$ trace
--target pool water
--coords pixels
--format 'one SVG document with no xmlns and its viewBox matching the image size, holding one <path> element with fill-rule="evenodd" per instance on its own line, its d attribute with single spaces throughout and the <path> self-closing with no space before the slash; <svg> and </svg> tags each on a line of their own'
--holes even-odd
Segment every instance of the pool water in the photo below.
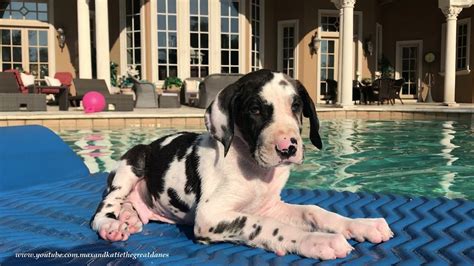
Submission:
<svg viewBox="0 0 474 266">
<path fill-rule="evenodd" d="M 394 121 L 348 120 L 322 121 L 321 132 L 324 148 L 320 151 L 313 147 L 306 137 L 305 163 L 294 167 L 287 188 L 326 189 L 355 192 L 359 191 L 387 193 L 434 197 L 462 198 L 474 200 L 474 129 L 469 122 L 451 121 Z M 159 137 L 183 129 L 139 129 L 134 128 L 118 130 L 86 130 L 62 131 L 58 133 L 84 160 L 92 173 L 113 170 L 121 155 L 134 145 L 151 142 Z M 303 131 L 307 138 L 308 129 Z M 186 130 L 199 132 L 203 130 Z"/>
</svg>

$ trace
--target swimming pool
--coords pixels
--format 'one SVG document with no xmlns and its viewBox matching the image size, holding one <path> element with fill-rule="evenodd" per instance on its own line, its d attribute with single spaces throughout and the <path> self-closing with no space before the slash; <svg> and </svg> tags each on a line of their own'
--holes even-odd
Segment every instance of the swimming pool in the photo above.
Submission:
<svg viewBox="0 0 474 266">
<path fill-rule="evenodd" d="M 286 187 L 314 189 L 319 188 L 354 192 L 358 191 L 388 193 L 434 197 L 441 196 L 474 200 L 474 129 L 469 122 L 455 121 L 418 121 L 414 120 L 386 121 L 347 119 L 321 122 L 321 134 L 324 146 L 323 150 L 319 151 L 311 145 L 306 137 L 305 163 L 295 167 Z M 119 130 L 86 130 L 60 131 L 59 134 L 84 160 L 91 172 L 108 171 L 114 169 L 117 159 L 132 146 L 142 143 L 149 143 L 159 137 L 182 129 L 131 128 Z M 189 131 L 203 131 L 194 129 Z"/>
</svg>

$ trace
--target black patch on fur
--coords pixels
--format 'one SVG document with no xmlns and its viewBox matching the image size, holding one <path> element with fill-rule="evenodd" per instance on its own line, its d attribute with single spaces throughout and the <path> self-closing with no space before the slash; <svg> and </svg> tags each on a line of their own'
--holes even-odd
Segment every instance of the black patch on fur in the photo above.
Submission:
<svg viewBox="0 0 474 266">
<path fill-rule="evenodd" d="M 234 107 L 237 111 L 235 113 L 235 123 L 241 132 L 244 139 L 249 146 L 252 156 L 257 148 L 257 144 L 260 134 L 267 126 L 271 124 L 273 117 L 274 109 L 273 105 L 269 103 L 259 95 L 264 85 L 273 78 L 273 74 L 270 72 L 266 78 L 253 81 L 247 81 L 244 86 L 239 96 L 235 101 Z M 256 108 L 259 108 L 259 113 L 255 114 L 250 111 Z"/>
<path fill-rule="evenodd" d="M 137 177 L 142 178 L 143 178 L 146 172 L 147 160 L 148 157 L 151 152 L 151 147 L 148 145 L 144 145 L 140 144 L 135 146 L 125 153 L 121 158 L 122 160 L 126 160 L 127 165 L 131 165 L 132 171 Z"/>
<path fill-rule="evenodd" d="M 187 178 L 184 190 L 186 194 L 194 193 L 196 196 L 196 204 L 199 203 L 201 195 L 201 179 L 200 175 L 198 171 L 199 163 L 199 157 L 197 153 L 197 145 L 193 147 L 193 148 L 191 153 L 186 157 L 185 168 L 186 179 Z"/>
<path fill-rule="evenodd" d="M 283 241 L 284 237 L 283 236 L 279 236 L 278 239 L 278 241 Z"/>
<path fill-rule="evenodd" d="M 255 224 L 253 224 L 252 227 L 255 228 L 258 226 Z"/>
<path fill-rule="evenodd" d="M 275 236 L 278 234 L 279 229 L 277 228 L 273 231 L 272 235 Z"/>
<path fill-rule="evenodd" d="M 262 245 L 264 248 L 264 249 L 269 250 L 270 250 L 270 248 L 267 242 L 263 242 Z"/>
<path fill-rule="evenodd" d="M 116 215 L 112 212 L 109 212 L 105 214 L 106 217 L 117 220 L 117 219 Z"/>
<path fill-rule="evenodd" d="M 316 111 L 315 106 L 312 100 L 303 84 L 297 80 L 291 80 L 290 82 L 296 87 L 297 92 L 300 97 L 303 104 L 302 110 L 303 116 L 309 118 L 310 126 L 310 137 L 309 135 L 311 141 L 314 146 L 321 150 L 322 148 L 322 142 L 321 138 L 319 134 L 319 126 L 320 128 L 319 121 Z"/>
<path fill-rule="evenodd" d="M 296 243 L 296 240 L 291 240 L 292 243 Z"/>
<path fill-rule="evenodd" d="M 278 83 L 280 84 L 278 85 L 285 86 L 289 85 L 288 82 L 284 81 L 286 80 L 282 80 Z"/>
<path fill-rule="evenodd" d="M 110 188 L 112 186 L 113 180 L 116 174 L 115 170 L 113 171 L 111 171 L 108 176 L 107 179 L 107 187 Z"/>
<path fill-rule="evenodd" d="M 114 191 L 117 190 L 121 189 L 121 186 L 116 186 L 112 185 L 111 187 L 110 185 L 109 194 Z"/>
<path fill-rule="evenodd" d="M 210 227 L 209 230 L 209 232 L 213 232 L 214 228 L 215 227 Z"/>
<path fill-rule="evenodd" d="M 214 230 L 214 234 L 219 234 L 225 232 L 233 233 L 237 233 L 244 228 L 247 218 L 246 216 L 241 216 L 230 222 L 223 221 L 219 222 Z"/>
<path fill-rule="evenodd" d="M 252 240 L 260 234 L 262 227 L 259 225 L 258 225 L 255 230 L 255 231 L 250 234 L 249 236 L 249 240 Z"/>
<path fill-rule="evenodd" d="M 164 178 L 173 160 L 177 157 L 182 156 L 181 159 L 185 155 L 190 146 L 195 145 L 195 142 L 199 135 L 198 133 L 181 132 L 179 136 L 175 137 L 169 144 L 162 147 L 161 144 L 166 138 L 173 135 L 166 136 L 159 139 L 150 144 L 151 150 L 149 157 L 147 160 L 147 170 L 145 176 L 148 191 L 155 199 L 159 199 L 161 194 L 164 192 Z"/>
<path fill-rule="evenodd" d="M 104 207 L 109 208 L 113 206 L 113 205 L 109 203 L 110 204 L 108 204 Z"/>
<path fill-rule="evenodd" d="M 189 212 L 190 208 L 185 202 L 180 199 L 176 191 L 172 188 L 168 188 L 167 193 L 170 199 L 170 204 L 174 207 L 185 213 Z"/>
</svg>

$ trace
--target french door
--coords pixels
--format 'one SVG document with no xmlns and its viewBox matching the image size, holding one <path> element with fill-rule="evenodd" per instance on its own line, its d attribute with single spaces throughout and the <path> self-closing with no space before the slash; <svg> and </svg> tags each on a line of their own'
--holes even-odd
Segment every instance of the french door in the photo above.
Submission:
<svg viewBox="0 0 474 266">
<path fill-rule="evenodd" d="M 326 81 L 328 79 L 336 80 L 337 82 L 338 76 L 338 70 L 337 66 L 338 58 L 338 52 L 337 54 L 339 44 L 338 39 L 323 39 L 320 43 L 320 75 L 320 96 L 319 94 L 320 99 L 325 98 L 328 93 L 328 85 Z"/>
<path fill-rule="evenodd" d="M 398 79 L 403 78 L 405 81 L 401 91 L 401 96 L 405 98 L 417 98 L 420 83 L 421 67 L 422 41 L 403 41 L 401 42 L 397 42 L 397 52 L 396 73 L 395 78 Z"/>
</svg>

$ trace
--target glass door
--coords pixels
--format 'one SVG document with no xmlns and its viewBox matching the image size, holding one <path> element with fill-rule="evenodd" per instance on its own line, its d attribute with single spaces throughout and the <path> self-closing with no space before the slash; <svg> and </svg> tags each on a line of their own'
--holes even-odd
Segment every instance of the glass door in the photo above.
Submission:
<svg viewBox="0 0 474 266">
<path fill-rule="evenodd" d="M 420 85 L 421 67 L 421 60 L 422 48 L 423 44 L 422 41 L 416 40 L 410 41 L 397 41 L 396 59 L 396 67 L 395 78 L 398 79 L 403 78 L 405 82 L 402 88 L 400 96 L 404 98 L 409 98 L 413 99 L 418 97 L 418 90 Z"/>
<path fill-rule="evenodd" d="M 402 63 L 401 76 L 405 81 L 404 85 L 401 92 L 403 96 L 411 96 L 416 97 L 418 88 L 418 77 L 417 73 L 418 65 L 418 46 L 405 46 L 401 47 L 402 51 L 402 57 L 401 59 Z"/>
<path fill-rule="evenodd" d="M 338 56 L 336 51 L 338 51 L 338 39 L 323 39 L 320 44 L 320 88 L 320 94 L 319 96 L 321 100 L 327 97 L 328 91 L 328 83 L 326 80 L 328 79 L 337 81 L 338 73 L 337 64 Z"/>
</svg>

